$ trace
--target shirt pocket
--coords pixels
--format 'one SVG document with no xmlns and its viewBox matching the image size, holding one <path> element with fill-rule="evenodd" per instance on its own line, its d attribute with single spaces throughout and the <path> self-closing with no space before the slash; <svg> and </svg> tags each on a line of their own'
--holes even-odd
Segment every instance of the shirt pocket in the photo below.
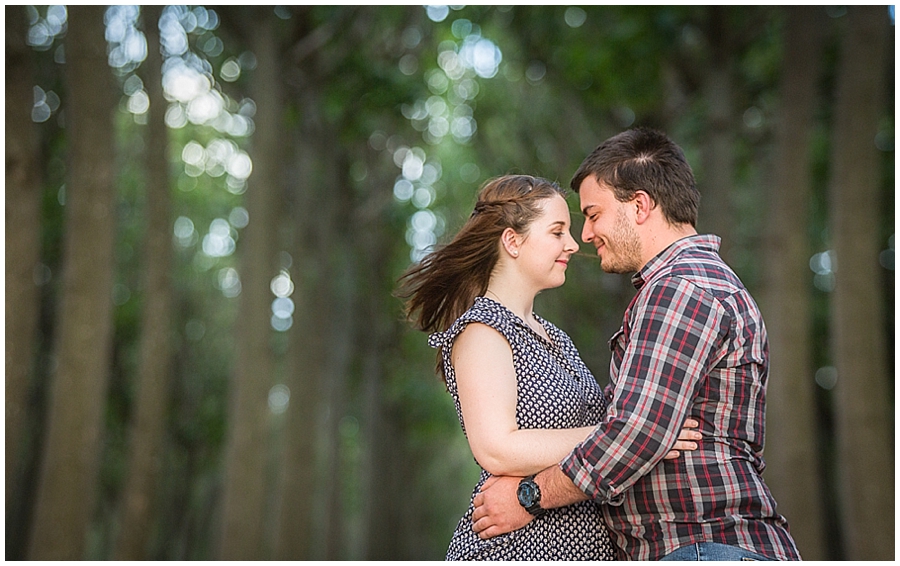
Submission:
<svg viewBox="0 0 900 566">
<path fill-rule="evenodd" d="M 624 355 L 627 342 L 627 337 L 624 325 L 609 339 L 608 346 L 612 354 L 611 358 L 611 362 L 609 370 L 610 383 L 615 384 Z"/>
<path fill-rule="evenodd" d="M 618 347 L 624 349 L 625 335 L 625 331 L 624 327 L 620 327 L 613 335 L 608 341 L 608 346 L 611 352 L 615 352 Z"/>
</svg>

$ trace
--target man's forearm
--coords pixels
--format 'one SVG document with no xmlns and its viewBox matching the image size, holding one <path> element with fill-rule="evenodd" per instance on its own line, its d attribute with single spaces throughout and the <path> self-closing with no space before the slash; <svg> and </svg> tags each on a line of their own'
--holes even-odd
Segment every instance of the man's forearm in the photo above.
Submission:
<svg viewBox="0 0 900 566">
<path fill-rule="evenodd" d="M 568 505 L 589 499 L 587 495 L 579 489 L 557 464 L 548 468 L 536 475 L 535 480 L 541 491 L 541 507 L 549 509 Z"/>
</svg>

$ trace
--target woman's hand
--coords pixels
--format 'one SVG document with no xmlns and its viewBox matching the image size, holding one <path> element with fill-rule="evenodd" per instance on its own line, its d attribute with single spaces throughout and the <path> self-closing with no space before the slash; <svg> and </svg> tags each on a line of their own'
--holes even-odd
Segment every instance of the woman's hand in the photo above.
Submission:
<svg viewBox="0 0 900 566">
<path fill-rule="evenodd" d="M 696 441 L 702 440 L 702 434 L 696 430 L 699 426 L 699 421 L 689 417 L 685 422 L 684 426 L 672 450 L 667 453 L 664 459 L 670 460 L 679 458 L 682 451 L 692 451 L 697 449 L 698 445 Z"/>
</svg>

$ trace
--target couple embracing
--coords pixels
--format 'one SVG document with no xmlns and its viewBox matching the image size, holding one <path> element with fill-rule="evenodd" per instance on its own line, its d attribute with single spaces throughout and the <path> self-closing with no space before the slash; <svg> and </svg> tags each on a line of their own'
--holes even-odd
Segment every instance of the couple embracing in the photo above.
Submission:
<svg viewBox="0 0 900 566">
<path fill-rule="evenodd" d="M 564 284 L 568 259 L 577 251 L 564 190 L 549 180 L 514 174 L 490 180 L 482 188 L 471 216 L 451 242 L 433 252 L 402 276 L 399 295 L 406 299 L 407 314 L 440 353 L 439 366 L 473 454 L 482 471 L 470 505 L 454 533 L 446 558 L 455 560 L 800 560 L 799 553 L 761 475 L 768 355 L 766 331 L 758 306 L 735 274 L 718 256 L 719 238 L 695 231 L 700 196 L 682 150 L 662 132 L 638 127 L 610 138 L 585 159 L 571 182 L 585 218 L 581 239 L 595 246 L 604 272 L 631 273 L 636 291 L 619 330 L 611 339 L 610 383 L 604 392 L 597 384 L 568 335 L 532 311 L 537 293 Z"/>
</svg>

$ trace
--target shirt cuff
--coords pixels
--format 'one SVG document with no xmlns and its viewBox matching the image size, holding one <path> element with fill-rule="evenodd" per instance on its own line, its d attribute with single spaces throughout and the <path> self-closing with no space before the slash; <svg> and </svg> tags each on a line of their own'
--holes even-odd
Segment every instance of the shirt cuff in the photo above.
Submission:
<svg viewBox="0 0 900 566">
<path fill-rule="evenodd" d="M 578 488 L 596 502 L 601 503 L 605 503 L 616 506 L 622 504 L 624 500 L 623 494 L 613 494 L 609 492 L 611 491 L 600 489 L 598 485 L 602 482 L 595 481 L 592 475 L 593 470 L 586 467 L 580 460 L 576 449 L 565 458 L 560 464 L 560 469 L 574 484 Z"/>
</svg>

